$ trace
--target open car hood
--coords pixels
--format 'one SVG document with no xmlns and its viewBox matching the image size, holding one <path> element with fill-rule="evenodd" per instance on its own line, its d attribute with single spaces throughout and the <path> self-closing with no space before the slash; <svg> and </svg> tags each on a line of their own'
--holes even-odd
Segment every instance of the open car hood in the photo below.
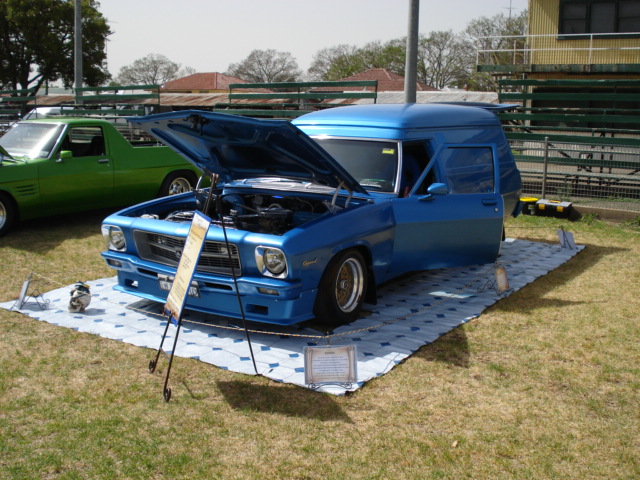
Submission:
<svg viewBox="0 0 640 480">
<path fill-rule="evenodd" d="M 352 191 L 367 194 L 366 190 L 324 150 L 302 131 L 285 120 L 263 120 L 218 113 L 191 110 L 128 118 L 130 123 L 146 131 L 165 144 L 169 146 L 205 172 L 217 173 L 224 182 L 242 179 L 277 177 L 319 184 L 334 188 L 343 187 Z"/>
</svg>

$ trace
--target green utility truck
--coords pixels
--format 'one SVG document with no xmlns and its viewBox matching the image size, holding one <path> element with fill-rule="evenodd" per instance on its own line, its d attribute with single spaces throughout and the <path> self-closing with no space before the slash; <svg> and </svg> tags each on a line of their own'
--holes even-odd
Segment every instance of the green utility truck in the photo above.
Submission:
<svg viewBox="0 0 640 480">
<path fill-rule="evenodd" d="M 127 139 L 110 121 L 94 118 L 52 118 L 17 122 L 0 138 L 0 236 L 5 235 L 16 221 L 96 209 L 132 205 L 148 199 L 188 191 L 195 186 L 201 171 L 170 149 L 153 141 Z"/>
</svg>

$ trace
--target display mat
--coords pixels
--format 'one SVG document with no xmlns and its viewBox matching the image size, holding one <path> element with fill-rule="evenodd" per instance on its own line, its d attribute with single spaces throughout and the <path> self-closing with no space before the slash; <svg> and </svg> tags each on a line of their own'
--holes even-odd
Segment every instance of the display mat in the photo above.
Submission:
<svg viewBox="0 0 640 480">
<path fill-rule="evenodd" d="M 241 321 L 189 311 L 185 311 L 175 351 L 176 356 L 196 359 L 231 371 L 255 375 L 251 352 L 259 374 L 274 380 L 309 388 L 305 383 L 304 366 L 304 350 L 306 346 L 355 345 L 357 354 L 357 382 L 350 385 L 327 385 L 313 386 L 318 390 L 337 395 L 356 390 L 370 379 L 383 375 L 424 345 L 431 343 L 452 329 L 479 316 L 485 308 L 563 264 L 585 247 L 564 248 L 556 244 L 507 239 L 503 244 L 497 264 L 424 271 L 391 282 L 378 289 L 378 305 L 366 305 L 363 317 L 328 334 L 304 324 L 286 327 L 248 322 L 251 350 Z M 18 311 L 34 319 L 150 349 L 150 360 L 154 358 L 167 324 L 167 319 L 161 316 L 163 305 L 113 290 L 116 281 L 115 277 L 86 282 L 91 288 L 92 300 L 85 313 L 69 313 L 68 306 L 72 285 L 43 293 L 28 291 L 21 309 L 16 301 L 1 303 L 0 308 Z M 495 265 L 505 266 L 510 290 L 497 294 Z M 163 347 L 169 354 L 175 341 L 176 326 L 169 325 Z"/>
</svg>

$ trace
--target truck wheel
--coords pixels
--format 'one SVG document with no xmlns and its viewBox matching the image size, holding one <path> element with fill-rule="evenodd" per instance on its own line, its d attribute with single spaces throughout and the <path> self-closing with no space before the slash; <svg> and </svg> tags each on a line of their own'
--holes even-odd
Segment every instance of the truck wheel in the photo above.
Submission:
<svg viewBox="0 0 640 480">
<path fill-rule="evenodd" d="M 180 172 L 173 172 L 166 177 L 161 186 L 159 193 L 159 197 L 183 193 L 191 191 L 196 184 L 197 178 L 192 172 L 186 171 Z"/>
<path fill-rule="evenodd" d="M 348 250 L 333 258 L 327 267 L 321 279 L 314 309 L 314 314 L 324 325 L 332 327 L 351 322 L 357 318 L 363 304 L 367 288 L 367 270 L 366 263 L 362 255 L 356 250 Z"/>
<path fill-rule="evenodd" d="M 10 197 L 6 194 L 0 193 L 0 237 L 6 234 L 10 229 L 15 221 L 17 215 L 17 211 L 15 205 Z"/>
</svg>

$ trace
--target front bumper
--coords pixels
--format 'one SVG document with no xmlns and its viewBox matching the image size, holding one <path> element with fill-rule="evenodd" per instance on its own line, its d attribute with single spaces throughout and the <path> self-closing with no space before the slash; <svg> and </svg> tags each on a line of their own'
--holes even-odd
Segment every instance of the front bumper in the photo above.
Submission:
<svg viewBox="0 0 640 480">
<path fill-rule="evenodd" d="M 212 314 L 237 318 L 244 318 L 251 321 L 284 325 L 294 324 L 313 318 L 313 310 L 317 289 L 302 291 L 302 282 L 290 282 L 264 277 L 239 277 L 235 280 L 229 276 L 196 273 L 192 279 L 198 284 L 199 297 L 188 296 L 185 308 Z M 110 251 L 106 251 L 101 253 L 108 266 L 117 270 L 118 284 L 115 289 L 143 298 L 162 303 L 166 302 L 168 291 L 160 289 L 158 275 L 175 276 L 175 269 L 154 263 L 141 260 L 137 257 Z M 243 305 L 241 311 L 238 297 Z"/>
</svg>

